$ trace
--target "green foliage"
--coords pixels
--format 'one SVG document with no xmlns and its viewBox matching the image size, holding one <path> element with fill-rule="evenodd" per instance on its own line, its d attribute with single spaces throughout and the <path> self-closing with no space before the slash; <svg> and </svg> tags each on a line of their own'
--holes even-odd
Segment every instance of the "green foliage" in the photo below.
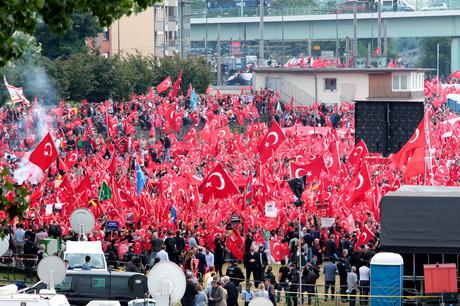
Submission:
<svg viewBox="0 0 460 306">
<path fill-rule="evenodd" d="M 12 219 L 16 217 L 22 217 L 29 204 L 28 197 L 29 193 L 26 187 L 17 185 L 18 184 L 13 183 L 10 177 L 10 171 L 8 168 L 4 168 L 0 173 L 0 211 L 5 211 L 7 214 L 9 219 Z M 6 222 L 8 220 L 2 220 L 2 222 Z"/>
<path fill-rule="evenodd" d="M 85 38 L 90 37 L 95 37 L 101 30 L 96 18 L 87 14 L 72 14 L 72 25 L 70 30 L 63 33 L 56 33 L 51 30 L 50 26 L 42 22 L 39 24 L 35 33 L 37 40 L 41 45 L 42 51 L 42 55 L 52 59 L 63 56 L 64 57 L 74 54 L 87 52 L 87 47 L 85 42 Z"/>
<path fill-rule="evenodd" d="M 54 33 L 63 33 L 72 27 L 72 17 L 76 13 L 88 14 L 97 18 L 101 26 L 108 26 L 115 20 L 124 15 L 130 15 L 131 13 L 145 9 L 149 6 L 154 4 L 157 0 L 74 0 L 70 1 L 56 0 L 38 0 L 32 1 L 0 0 L 0 66 L 4 66 L 9 60 L 20 57 L 26 45 L 22 42 L 14 37 L 14 33 L 19 32 L 33 34 L 37 28 L 38 20 L 42 20 Z"/>
<path fill-rule="evenodd" d="M 450 74 L 451 56 L 451 42 L 450 37 L 432 37 L 428 38 L 422 38 L 420 44 L 420 51 L 421 55 L 417 63 L 417 67 L 430 68 L 436 69 L 437 65 L 437 44 L 441 45 L 440 46 L 439 69 L 440 76 L 446 76 Z M 434 74 L 437 72 L 431 72 Z"/>
<path fill-rule="evenodd" d="M 182 89 L 185 93 L 190 82 L 198 92 L 204 92 L 211 81 L 212 75 L 207 64 L 203 58 L 190 58 L 183 61 L 177 57 L 157 60 L 150 56 L 143 56 L 139 54 L 122 57 L 117 56 L 105 58 L 97 54 L 76 54 L 68 57 L 45 61 L 45 67 L 51 77 L 56 81 L 57 89 L 66 100 L 79 101 L 85 99 L 96 102 L 109 99 L 120 100 L 128 100 L 132 93 L 139 94 L 145 94 L 150 86 L 155 86 L 168 76 L 176 79 L 179 73 L 183 69 Z"/>
</svg>

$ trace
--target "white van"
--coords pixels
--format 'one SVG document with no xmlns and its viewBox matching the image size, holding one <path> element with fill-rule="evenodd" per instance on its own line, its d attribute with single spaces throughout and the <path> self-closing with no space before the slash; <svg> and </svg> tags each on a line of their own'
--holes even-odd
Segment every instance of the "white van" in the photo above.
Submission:
<svg viewBox="0 0 460 306">
<path fill-rule="evenodd" d="M 54 294 L 47 293 L 46 295 L 36 294 L 32 294 L 18 293 L 17 285 L 8 285 L 6 286 L 0 287 L 0 305 L 3 306 L 61 306 L 70 306 L 70 305 L 67 299 L 64 295 L 52 293 Z"/>
<path fill-rule="evenodd" d="M 65 250 L 63 254 L 63 259 L 69 261 L 69 269 L 76 270 L 81 270 L 82 265 L 85 263 L 85 257 L 90 255 L 91 259 L 91 270 L 98 271 L 107 271 L 107 265 L 104 253 L 102 249 L 102 245 L 100 241 L 67 241 L 65 246 Z"/>
</svg>

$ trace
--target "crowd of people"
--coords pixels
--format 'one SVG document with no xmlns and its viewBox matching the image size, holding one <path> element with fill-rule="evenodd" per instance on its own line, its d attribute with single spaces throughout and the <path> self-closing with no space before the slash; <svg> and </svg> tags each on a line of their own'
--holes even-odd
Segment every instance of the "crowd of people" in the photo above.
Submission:
<svg viewBox="0 0 460 306">
<path fill-rule="evenodd" d="M 190 306 L 197 296 L 197 304 L 202 305 L 207 298 L 209 304 L 224 305 L 224 300 L 231 304 L 235 297 L 231 283 L 237 288 L 243 284 L 242 297 L 245 302 L 258 295 L 268 296 L 273 302 L 280 301 L 276 293 L 285 289 L 288 303 L 298 303 L 294 293 L 300 289 L 308 293 L 318 292 L 316 282 L 323 267 L 326 280 L 324 288 L 335 288 L 332 270 L 338 270 L 340 282 L 340 297 L 368 288 L 365 268 L 378 248 L 380 210 L 378 204 L 385 193 L 397 189 L 402 182 L 415 184 L 425 179 L 423 175 L 408 178 L 388 159 L 365 156 L 350 158 L 355 148 L 353 105 L 347 102 L 337 105 L 316 104 L 306 107 L 281 102 L 279 95 L 268 89 L 244 90 L 239 94 L 208 93 L 201 95 L 159 95 L 152 91 L 146 96 L 133 96 L 131 101 L 73 104 L 62 101 L 55 107 L 42 107 L 38 102 L 9 105 L 1 110 L 0 144 L 3 155 L 0 167 L 12 169 L 10 179 L 30 191 L 30 205 L 21 221 L 13 220 L 4 228 L 11 236 L 10 252 L 46 256 L 39 242 L 46 236 L 60 237 L 64 241 L 82 239 L 69 224 L 70 213 L 77 208 L 88 208 L 96 218 L 96 226 L 86 239 L 102 241 L 110 265 L 128 270 L 145 272 L 157 262 L 167 260 L 178 263 L 186 272 L 189 283 L 184 303 Z M 456 137 L 456 116 L 442 103 L 437 107 L 428 107 L 430 115 L 431 148 L 436 164 L 431 182 L 458 185 L 460 181 L 459 143 Z M 217 166 L 222 166 L 237 190 L 237 194 L 224 197 L 216 194 L 207 199 L 199 192 L 199 188 Z M 28 156 L 48 131 L 59 151 L 56 161 L 44 171 L 38 171 L 28 161 Z M 303 194 L 296 198 L 286 181 L 298 175 L 294 167 L 310 167 L 318 161 L 322 164 L 318 174 L 308 181 Z M 260 144 L 276 124 L 284 133 L 284 143 L 261 161 Z M 357 196 L 354 192 L 357 173 L 365 168 L 369 173 L 369 189 Z M 335 218 L 334 225 L 323 226 L 322 221 L 324 217 Z M 277 277 L 271 265 L 284 262 Z M 426 101 L 429 106 L 437 99 L 432 92 Z M 305 203 L 300 211 L 293 204 L 296 199 Z M 234 262 L 224 273 L 224 263 L 230 259 Z M 275 209 L 275 217 L 266 212 L 267 205 Z M 113 220 L 119 226 L 115 229 L 106 227 Z M 241 262 L 245 268 L 239 272 L 237 261 Z M 249 280 L 258 289 L 252 293 Z"/>
</svg>

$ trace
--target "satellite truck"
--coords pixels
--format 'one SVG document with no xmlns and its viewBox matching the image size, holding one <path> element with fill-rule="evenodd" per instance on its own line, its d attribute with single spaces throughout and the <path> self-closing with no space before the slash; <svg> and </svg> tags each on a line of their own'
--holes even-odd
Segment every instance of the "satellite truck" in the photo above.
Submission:
<svg viewBox="0 0 460 306">
<path fill-rule="evenodd" d="M 422 302 L 437 304 L 443 303 L 458 304 L 458 284 L 460 280 L 458 273 L 458 266 L 460 262 L 460 238 L 459 231 L 460 209 L 460 187 L 432 186 L 410 186 L 406 185 L 394 192 L 390 192 L 384 196 L 381 202 L 381 224 L 380 245 L 381 251 L 399 253 L 402 257 L 404 262 L 403 267 L 403 281 L 406 295 L 421 295 L 426 296 L 433 295 L 438 297 Z"/>
</svg>

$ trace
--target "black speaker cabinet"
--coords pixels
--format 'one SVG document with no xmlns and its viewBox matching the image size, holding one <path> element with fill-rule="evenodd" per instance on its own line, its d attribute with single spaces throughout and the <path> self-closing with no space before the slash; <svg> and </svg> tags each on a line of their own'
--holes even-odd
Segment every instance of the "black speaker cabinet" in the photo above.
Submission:
<svg viewBox="0 0 460 306">
<path fill-rule="evenodd" d="M 362 138 L 367 146 L 370 152 L 381 153 L 385 156 L 398 152 L 403 145 L 407 142 L 423 118 L 424 112 L 424 107 L 423 102 L 389 102 L 357 101 L 355 105 L 355 138 L 356 144 Z"/>
</svg>

